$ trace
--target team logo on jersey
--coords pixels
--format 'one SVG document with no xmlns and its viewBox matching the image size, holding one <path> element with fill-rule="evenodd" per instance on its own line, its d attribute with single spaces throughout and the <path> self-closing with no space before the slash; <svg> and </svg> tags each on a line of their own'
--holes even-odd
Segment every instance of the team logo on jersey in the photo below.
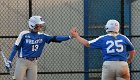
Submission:
<svg viewBox="0 0 140 80">
<path fill-rule="evenodd" d="M 30 38 L 30 36 L 29 35 L 25 35 L 25 38 Z"/>
<path fill-rule="evenodd" d="M 26 43 L 31 44 L 36 44 L 44 42 L 43 41 L 43 39 L 31 40 L 33 39 L 26 39 Z"/>
</svg>

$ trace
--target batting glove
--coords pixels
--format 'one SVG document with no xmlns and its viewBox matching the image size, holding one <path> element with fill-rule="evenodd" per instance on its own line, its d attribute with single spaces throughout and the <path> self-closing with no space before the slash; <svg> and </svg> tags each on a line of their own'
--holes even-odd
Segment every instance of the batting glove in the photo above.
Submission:
<svg viewBox="0 0 140 80">
<path fill-rule="evenodd" d="M 12 70 L 12 66 L 11 61 L 7 61 L 6 66 L 7 73 L 8 71 L 9 73 L 11 68 Z"/>
</svg>

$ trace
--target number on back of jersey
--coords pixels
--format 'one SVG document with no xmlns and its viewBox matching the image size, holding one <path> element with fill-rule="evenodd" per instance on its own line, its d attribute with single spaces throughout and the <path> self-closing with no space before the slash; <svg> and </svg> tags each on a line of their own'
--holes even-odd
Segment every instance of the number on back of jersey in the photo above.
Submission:
<svg viewBox="0 0 140 80">
<path fill-rule="evenodd" d="M 107 53 L 112 53 L 119 52 L 123 52 L 124 48 L 122 44 L 120 43 L 124 41 L 120 40 L 116 40 L 114 41 L 110 40 L 112 41 L 108 41 L 107 40 L 106 45 L 108 45 L 107 49 Z M 113 48 L 114 46 L 118 48 Z"/>
</svg>

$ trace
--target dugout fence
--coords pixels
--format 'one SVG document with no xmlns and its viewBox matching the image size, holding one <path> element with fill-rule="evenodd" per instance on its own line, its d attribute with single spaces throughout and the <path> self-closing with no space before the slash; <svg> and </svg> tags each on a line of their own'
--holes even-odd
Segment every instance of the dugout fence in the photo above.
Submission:
<svg viewBox="0 0 140 80">
<path fill-rule="evenodd" d="M 42 31 L 51 35 L 69 35 L 69 31 L 73 26 L 77 27 L 81 36 L 89 40 L 93 39 L 101 35 L 105 34 L 104 26 L 108 19 L 117 19 L 121 24 L 121 29 L 120 33 L 124 34 L 129 37 L 137 50 L 137 54 L 131 65 L 129 65 L 131 70 L 131 80 L 139 80 L 140 70 L 139 65 L 140 65 L 139 61 L 140 57 L 139 52 L 139 47 L 140 31 L 139 26 L 140 20 L 139 15 L 140 13 L 139 8 L 140 0 L 114 0 L 112 3 L 112 0 L 40 0 L 1 0 L 0 3 L 0 39 L 0 43 L 2 47 L 4 54 L 8 57 L 14 43 L 19 33 L 24 30 L 28 30 L 28 26 L 27 22 L 29 18 L 33 15 L 39 15 L 43 17 L 46 23 L 44 29 Z M 46 45 L 42 55 L 39 59 L 38 64 L 38 80 L 101 80 L 102 59 L 102 55 L 99 50 L 95 50 L 89 49 L 84 47 L 75 40 L 74 39 L 69 41 L 63 42 L 59 44 L 57 43 L 53 43 Z M 0 57 L 0 80 L 10 80 L 11 76 L 6 71 L 2 57 Z M 16 58 L 18 57 L 15 57 L 13 63 L 12 63 L 15 68 Z"/>
</svg>

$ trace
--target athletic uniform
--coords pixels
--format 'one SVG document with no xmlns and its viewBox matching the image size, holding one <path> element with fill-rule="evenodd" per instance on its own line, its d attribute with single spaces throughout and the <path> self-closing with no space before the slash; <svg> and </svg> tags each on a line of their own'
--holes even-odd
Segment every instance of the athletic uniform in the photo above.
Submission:
<svg viewBox="0 0 140 80">
<path fill-rule="evenodd" d="M 130 76 L 129 73 L 128 63 L 126 62 L 127 60 L 128 55 L 128 51 L 130 51 L 134 50 L 134 48 L 132 44 L 129 39 L 125 36 L 121 34 L 116 35 L 115 37 L 110 34 L 105 34 L 107 35 L 101 36 L 93 40 L 87 42 L 90 44 L 90 48 L 97 48 L 102 50 L 103 58 L 104 62 L 102 68 L 103 68 L 102 71 L 102 80 L 126 80 L 123 75 L 126 74 L 129 79 L 127 79 L 127 80 L 131 79 L 129 77 Z"/>
<path fill-rule="evenodd" d="M 120 25 L 118 21 L 116 20 L 110 19 L 112 20 L 108 20 L 105 26 L 105 27 L 107 34 L 99 37 L 93 40 L 89 41 L 79 36 L 78 32 L 77 32 L 76 28 L 73 28 L 71 31 L 71 36 L 72 34 L 73 38 L 76 38 L 76 40 L 83 44 L 85 47 L 89 47 L 94 49 L 95 48 L 102 50 L 103 57 L 104 63 L 103 61 L 102 72 L 102 80 L 130 80 L 130 76 L 129 72 L 128 63 L 131 63 L 136 53 L 136 51 L 135 51 L 133 46 L 129 39 L 125 36 L 121 34 L 119 34 Z M 128 55 L 129 52 L 129 57 Z"/>
<path fill-rule="evenodd" d="M 16 63 L 15 72 L 15 74 L 16 80 L 23 80 L 25 75 L 27 78 L 27 80 L 36 80 L 37 78 L 37 61 L 40 56 L 42 53 L 42 51 L 45 45 L 45 43 L 49 44 L 51 42 L 60 42 L 65 41 L 71 39 L 70 36 L 50 36 L 44 33 L 36 32 L 26 31 L 22 31 L 19 35 L 16 41 L 10 54 L 9 61 L 13 62 L 12 61 L 13 59 L 17 51 L 18 51 L 18 59 Z"/>
</svg>

